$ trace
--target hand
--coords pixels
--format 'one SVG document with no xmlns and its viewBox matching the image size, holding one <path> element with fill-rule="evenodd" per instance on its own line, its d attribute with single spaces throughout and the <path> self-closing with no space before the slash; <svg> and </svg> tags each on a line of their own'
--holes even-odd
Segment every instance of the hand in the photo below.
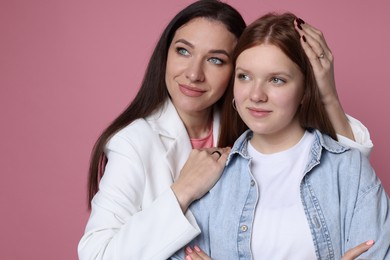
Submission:
<svg viewBox="0 0 390 260">
<path fill-rule="evenodd" d="M 340 102 L 337 92 L 334 75 L 334 58 L 325 40 L 323 33 L 319 30 L 299 19 L 294 22 L 296 29 L 301 36 L 301 43 L 304 50 L 309 59 L 312 66 L 321 97 L 321 99 L 330 120 L 337 134 L 342 135 L 354 141 L 354 136 L 351 127 Z"/>
<path fill-rule="evenodd" d="M 192 248 L 188 246 L 185 250 L 185 254 L 186 254 L 185 260 L 212 260 L 209 256 L 202 251 L 198 246 L 194 246 L 193 250 Z"/>
<path fill-rule="evenodd" d="M 326 103 L 338 102 L 338 97 L 335 83 L 334 74 L 334 68 L 333 64 L 334 58 L 331 51 L 328 47 L 322 32 L 321 31 L 306 23 L 301 20 L 296 20 L 295 25 L 298 32 L 301 36 L 301 40 L 302 46 L 311 63 L 316 79 L 324 105 L 328 104 Z"/>
<path fill-rule="evenodd" d="M 343 257 L 342 256 L 341 260 L 352 260 L 359 256 L 363 253 L 365 252 L 374 245 L 374 240 L 370 240 L 357 246 L 347 251 Z M 200 248 L 196 246 L 192 249 L 192 248 L 188 246 L 185 250 L 185 254 L 186 254 L 185 260 L 211 260 L 211 258 L 204 253 Z"/>
<path fill-rule="evenodd" d="M 341 259 L 342 260 L 352 260 L 359 256 L 363 253 L 365 252 L 374 245 L 374 240 L 370 240 L 357 246 L 349 250 L 345 253 Z M 188 246 L 185 250 L 185 254 L 186 254 L 185 260 L 211 260 L 211 258 L 204 253 L 198 246 L 195 246 L 192 250 L 192 248 Z"/>
<path fill-rule="evenodd" d="M 211 148 L 200 150 L 196 149 L 192 150 L 187 161 L 183 167 L 177 180 L 171 187 L 177 198 L 183 212 L 185 212 L 190 204 L 195 200 L 200 198 L 213 187 L 220 177 L 223 171 L 230 149 L 231 148 Z"/>
<path fill-rule="evenodd" d="M 342 260 L 352 260 L 359 256 L 363 253 L 365 252 L 374 245 L 374 241 L 372 240 L 370 240 L 357 246 L 347 251 L 341 259 Z"/>
</svg>

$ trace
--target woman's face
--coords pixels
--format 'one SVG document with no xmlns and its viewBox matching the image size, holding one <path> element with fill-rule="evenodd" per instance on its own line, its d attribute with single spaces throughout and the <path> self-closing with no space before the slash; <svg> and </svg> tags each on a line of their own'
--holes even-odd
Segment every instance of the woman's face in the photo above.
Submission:
<svg viewBox="0 0 390 260">
<path fill-rule="evenodd" d="M 176 32 L 169 48 L 165 78 L 167 87 L 172 101 L 180 115 L 187 114 L 195 115 L 207 111 L 216 102 L 221 98 L 225 91 L 232 72 L 232 66 L 231 55 L 236 43 L 236 37 L 226 29 L 225 25 L 217 21 L 203 18 L 196 18 L 179 28 Z"/>
<path fill-rule="evenodd" d="M 237 58 L 235 73 L 234 88 L 234 94 L 237 110 L 243 120 L 255 135 L 280 137 L 294 133 L 303 132 L 296 115 L 304 93 L 304 77 L 298 66 L 285 55 L 278 47 L 268 44 L 262 44 L 243 51 Z"/>
</svg>

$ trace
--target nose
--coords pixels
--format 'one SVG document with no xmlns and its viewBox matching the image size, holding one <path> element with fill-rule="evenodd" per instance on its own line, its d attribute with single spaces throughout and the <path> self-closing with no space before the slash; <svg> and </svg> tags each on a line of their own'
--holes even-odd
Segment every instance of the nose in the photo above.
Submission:
<svg viewBox="0 0 390 260">
<path fill-rule="evenodd" d="M 204 70 L 203 65 L 201 60 L 193 59 L 188 65 L 188 66 L 185 72 L 185 76 L 192 82 L 203 82 L 205 78 Z"/>
<path fill-rule="evenodd" d="M 266 91 L 266 85 L 259 82 L 256 83 L 255 82 L 251 89 L 250 96 L 250 100 L 254 102 L 265 102 L 269 99 L 268 98 Z"/>
</svg>

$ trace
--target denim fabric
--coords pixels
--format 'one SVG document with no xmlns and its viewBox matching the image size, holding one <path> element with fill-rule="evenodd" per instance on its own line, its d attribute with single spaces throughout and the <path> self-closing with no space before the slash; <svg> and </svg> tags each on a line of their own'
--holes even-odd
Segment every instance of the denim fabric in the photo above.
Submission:
<svg viewBox="0 0 390 260">
<path fill-rule="evenodd" d="M 365 259 L 390 259 L 390 222 L 389 199 L 367 158 L 358 151 L 345 146 L 314 130 L 315 138 L 300 188 L 302 202 L 312 235 L 316 254 L 318 259 L 339 259 L 349 249 L 369 239 L 375 239 L 375 245 L 361 257 Z M 202 232 L 190 245 L 197 245 L 215 260 L 224 259 L 252 259 L 251 250 L 251 233 L 256 204 L 259 198 L 258 187 L 251 173 L 251 159 L 247 153 L 247 144 L 253 133 L 248 130 L 236 142 L 229 156 L 224 173 L 216 185 L 201 199 L 193 203 L 190 208 L 197 220 Z M 185 258 L 182 249 L 172 259 L 181 259 Z"/>
</svg>

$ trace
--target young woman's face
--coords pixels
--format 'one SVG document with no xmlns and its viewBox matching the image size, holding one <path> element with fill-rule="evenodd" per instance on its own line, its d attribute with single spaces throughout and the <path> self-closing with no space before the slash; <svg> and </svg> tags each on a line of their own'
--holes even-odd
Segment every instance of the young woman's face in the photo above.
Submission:
<svg viewBox="0 0 390 260">
<path fill-rule="evenodd" d="M 215 21 L 202 18 L 197 18 L 192 20 L 177 30 L 168 51 L 168 55 L 165 80 L 170 95 L 173 103 L 180 114 L 194 114 L 205 111 L 221 98 L 225 91 L 233 69 L 232 66 L 231 55 L 236 43 L 236 37 L 226 29 L 222 23 Z"/>
<path fill-rule="evenodd" d="M 234 94 L 237 110 L 243 120 L 255 135 L 280 136 L 293 133 L 292 131 L 302 131 L 296 114 L 302 99 L 304 90 L 304 77 L 298 66 L 285 55 L 278 47 L 268 44 L 262 44 L 246 50 L 239 55 L 236 64 L 234 86 Z"/>
</svg>

